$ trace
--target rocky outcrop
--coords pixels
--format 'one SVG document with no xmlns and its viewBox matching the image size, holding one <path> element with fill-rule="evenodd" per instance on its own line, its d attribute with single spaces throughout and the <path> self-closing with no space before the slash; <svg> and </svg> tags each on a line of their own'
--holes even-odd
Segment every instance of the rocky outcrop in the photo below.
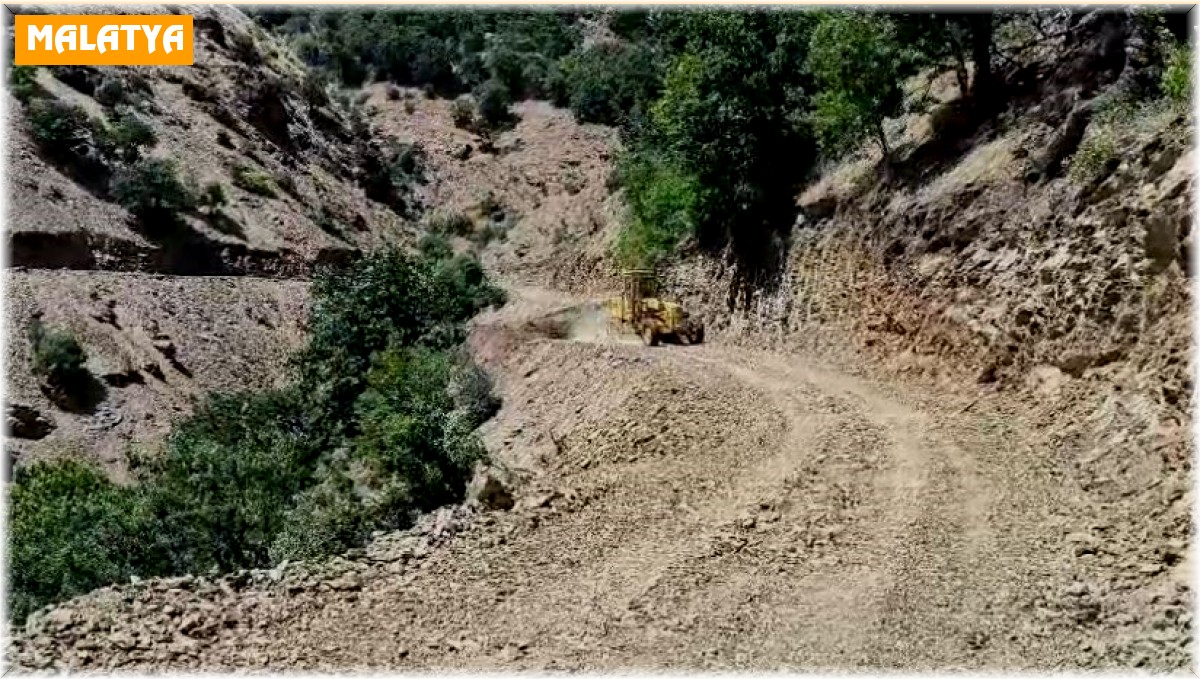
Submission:
<svg viewBox="0 0 1200 679">
<path fill-rule="evenodd" d="M 7 434 L 13 437 L 27 439 L 41 439 L 47 436 L 55 427 L 54 422 L 32 407 L 19 404 L 9 404 L 7 418 Z"/>
</svg>

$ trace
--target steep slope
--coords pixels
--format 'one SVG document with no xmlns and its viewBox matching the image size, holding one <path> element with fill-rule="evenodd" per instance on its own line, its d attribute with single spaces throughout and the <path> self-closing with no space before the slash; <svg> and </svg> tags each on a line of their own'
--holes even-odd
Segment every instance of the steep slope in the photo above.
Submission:
<svg viewBox="0 0 1200 679">
<path fill-rule="evenodd" d="M 299 98 L 305 72 L 237 10 L 206 6 L 175 9 L 196 14 L 196 66 L 184 68 L 99 69 L 85 68 L 38 69 L 39 98 L 79 106 L 92 117 L 110 123 L 130 114 L 147 123 L 159 139 L 148 154 L 175 161 L 187 183 L 219 183 L 229 199 L 217 219 L 188 214 L 177 232 L 152 231 L 68 165 L 49 157 L 31 137 L 30 102 L 9 98 L 9 168 L 10 178 L 8 308 L 10 400 L 27 419 L 32 408 L 51 430 L 15 426 L 10 405 L 10 430 L 24 440 L 7 447 L 18 462 L 46 455 L 81 454 L 100 459 L 117 477 L 124 474 L 130 445 L 153 445 L 177 414 L 189 411 L 194 397 L 212 389 L 245 389 L 272 385 L 282 377 L 282 359 L 300 340 L 306 295 L 304 283 L 244 277 L 305 277 L 315 264 L 347 257 L 357 248 L 414 236 L 394 210 L 364 197 L 348 112 L 335 102 Z M 78 413 L 54 408 L 31 373 L 26 329 L 36 313 L 51 327 L 69 329 L 84 345 L 100 392 Z M 271 179 L 273 197 L 248 191 L 235 177 L 249 169 Z M 168 12 L 166 7 L 137 8 L 138 12 Z"/>
<path fill-rule="evenodd" d="M 421 191 L 427 205 L 437 206 L 435 213 L 461 213 L 472 219 L 474 232 L 467 236 L 483 243 L 483 261 L 489 268 L 519 285 L 546 285 L 558 288 L 586 288 L 609 283 L 612 272 L 607 258 L 612 237 L 621 219 L 621 203 L 610 187 L 610 172 L 619 146 L 615 129 L 576 123 L 569 112 L 553 108 L 543 102 L 523 102 L 512 107 L 519 121 L 494 139 L 454 126 L 450 101 L 424 99 L 410 90 L 401 102 L 389 99 L 387 85 L 370 87 L 368 103 L 378 111 L 377 122 L 381 129 L 401 139 L 417 140 L 426 151 L 432 180 Z"/>
<path fill-rule="evenodd" d="M 606 251 L 620 218 L 620 199 L 604 186 L 616 145 L 609 130 L 575 127 L 563 112 L 523 103 L 517 127 L 490 142 L 453 126 L 447 104 L 375 86 L 368 95 L 382 129 L 425 146 L 432 180 L 418 190 L 425 203 L 468 213 L 472 226 L 458 247 L 482 247 L 485 262 L 514 288 L 514 303 L 477 323 L 471 339 L 476 355 L 498 379 L 505 407 L 485 429 L 488 448 L 517 503 L 505 512 L 480 502 L 439 510 L 411 533 L 382 535 L 344 558 L 213 578 L 200 575 L 109 587 L 35 615 L 17 636 L 9 655 L 22 668 L 591 669 L 639 668 L 752 669 L 835 667 L 1046 669 L 1139 667 L 1175 671 L 1191 663 L 1189 561 L 1191 382 L 1188 279 L 1193 120 L 1169 108 L 1145 110 L 1112 129 L 1117 156 L 1094 175 L 1071 172 L 1081 111 L 1117 79 L 1117 67 L 1088 61 L 1100 48 L 1086 40 L 1021 72 L 1009 112 L 984 126 L 958 126 L 957 93 L 949 86 L 934 113 L 907 119 L 896 165 L 886 168 L 868 154 L 833 170 L 799 196 L 797 223 L 774 286 L 746 291 L 734 269 L 718 259 L 684 255 L 666 273 L 670 286 L 708 322 L 710 345 L 653 349 L 568 325 L 610 281 Z M 299 310 L 302 284 L 255 281 L 255 292 L 239 292 L 235 308 L 271 319 L 259 336 L 285 346 L 299 332 L 283 320 Z M 36 281 L 77 299 L 89 288 L 64 275 L 40 273 Z M 178 319 L 180 334 L 221 321 L 211 315 Z M 1047 149 L 1056 150 L 1061 171 L 1047 172 Z M 111 290 L 137 290 L 144 277 L 132 277 Z M 63 314 L 93 313 L 85 303 L 71 303 Z M 1082 138 L 1109 124 L 1097 117 Z"/>
</svg>

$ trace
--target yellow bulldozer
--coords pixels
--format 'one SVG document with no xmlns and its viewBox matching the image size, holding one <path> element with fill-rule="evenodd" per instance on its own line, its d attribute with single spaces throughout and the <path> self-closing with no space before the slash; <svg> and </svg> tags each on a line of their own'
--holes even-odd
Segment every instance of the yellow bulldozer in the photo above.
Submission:
<svg viewBox="0 0 1200 679">
<path fill-rule="evenodd" d="M 659 296 L 657 277 L 652 270 L 643 269 L 621 271 L 623 285 L 622 296 L 606 300 L 603 304 L 613 324 L 623 331 L 631 331 L 639 335 L 646 346 L 657 346 L 660 341 L 671 341 L 681 344 L 700 344 L 704 338 L 703 324 L 697 319 L 689 315 L 678 302 L 668 301 Z"/>
</svg>

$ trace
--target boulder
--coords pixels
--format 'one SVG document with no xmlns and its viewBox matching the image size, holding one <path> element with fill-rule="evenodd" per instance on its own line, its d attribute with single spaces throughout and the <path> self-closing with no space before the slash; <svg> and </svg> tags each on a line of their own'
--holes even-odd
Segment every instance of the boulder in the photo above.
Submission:
<svg viewBox="0 0 1200 679">
<path fill-rule="evenodd" d="M 468 487 L 468 498 L 489 510 L 507 510 L 512 508 L 515 502 L 511 492 L 496 470 L 484 467 L 478 470 Z"/>
<path fill-rule="evenodd" d="M 8 404 L 8 427 L 9 435 L 17 438 L 32 439 L 41 439 L 48 435 L 56 426 L 53 421 L 43 415 L 34 408 L 19 404 Z"/>
</svg>

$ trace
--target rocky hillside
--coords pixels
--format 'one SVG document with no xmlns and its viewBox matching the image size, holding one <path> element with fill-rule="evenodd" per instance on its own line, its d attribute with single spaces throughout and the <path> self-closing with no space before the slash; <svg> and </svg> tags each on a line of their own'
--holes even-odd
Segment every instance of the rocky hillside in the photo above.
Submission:
<svg viewBox="0 0 1200 679">
<path fill-rule="evenodd" d="M 569 271 L 595 278 L 606 251 L 602 241 L 564 267 L 559 244 L 611 232 L 616 217 L 605 187 L 616 137 L 610 129 L 577 125 L 568 113 L 535 103 L 518 104 L 515 129 L 487 138 L 454 126 L 448 100 L 430 99 L 421 92 L 377 85 L 364 92 L 341 91 L 313 77 L 284 46 L 235 8 L 180 6 L 169 10 L 196 14 L 196 66 L 169 68 L 46 68 L 35 70 L 37 97 L 22 101 L 9 92 L 11 201 L 8 318 L 10 377 L 10 456 L 19 463 L 44 456 L 81 454 L 101 460 L 116 477 L 126 476 L 129 450 L 154 448 L 174 420 L 208 391 L 249 389 L 277 384 L 285 378 L 285 358 L 302 341 L 308 277 L 315 267 L 385 243 L 414 243 L 432 218 L 459 212 L 472 220 L 468 230 L 452 237 L 460 248 L 477 248 L 487 239 L 485 258 L 508 277 L 547 284 Z M 41 101 L 62 101 L 109 127 L 131 117 L 149 124 L 158 140 L 146 155 L 175 162 L 185 184 L 220 186 L 227 200 L 218 210 L 185 214 L 177 228 L 165 230 L 146 224 L 35 139 L 32 110 Z M 68 330 L 80 340 L 96 382 L 89 402 L 66 410 L 55 405 L 31 372 L 27 331 L 36 316 L 48 327 Z M 417 162 L 411 181 L 393 191 L 375 181 L 381 167 L 408 149 Z"/>
<path fill-rule="evenodd" d="M 736 271 L 703 259 L 685 262 L 671 269 L 672 281 L 688 304 L 702 311 L 717 341 L 818 355 L 858 374 L 888 375 L 1008 408 L 1013 418 L 1032 422 L 1042 438 L 1037 445 L 1058 462 L 1062 481 L 1079 492 L 1060 510 L 1067 520 L 1062 558 L 1106 586 L 1098 600 L 1099 624 L 1134 629 L 1116 613 L 1140 602 L 1177 598 L 1187 593 L 1192 419 L 1191 213 L 1195 157 L 1190 147 L 1195 123 L 1183 107 L 1149 101 L 1114 118 L 1091 114 L 1116 80 L 1118 70 L 1094 64 L 1102 31 L 1055 58 L 1007 76 L 1016 84 L 1014 102 L 996 122 L 974 129 L 954 126 L 958 94 L 948 73 L 934 87 L 942 99 L 930 114 L 902 120 L 900 161 L 884 171 L 876 155 L 863 154 L 832 169 L 799 196 L 796 227 L 773 288 L 747 292 L 738 286 Z M 1189 623 L 1173 615 L 1143 629 L 1129 645 L 1093 649 L 1097 657 L 1120 662 L 1153 656 Z M 1111 137 L 1113 152 L 1097 170 L 1087 165 L 1094 139 Z"/>
<path fill-rule="evenodd" d="M 751 287 L 731 260 L 684 246 L 663 270 L 669 289 L 706 322 L 710 346 L 653 350 L 574 335 L 559 326 L 589 300 L 614 290 L 612 245 L 627 214 L 612 180 L 618 135 L 539 101 L 516 104 L 516 125 L 496 136 L 457 126 L 452 102 L 381 83 L 351 94 L 313 85 L 288 52 L 235 9 L 179 8 L 198 16 L 197 66 L 189 70 L 42 69 L 36 86 L 103 119 L 115 114 L 108 91 L 144 92 L 137 109 L 159 136 L 151 154 L 175 158 L 196 184 L 221 183 L 230 197 L 219 218 L 197 211 L 169 239 L 47 157 L 34 139 L 27 104 L 11 97 L 13 198 L 8 332 L 19 339 L 36 316 L 81 338 L 98 396 L 78 413 L 57 408 L 31 373 L 28 342 L 9 343 L 11 452 L 18 461 L 83 451 L 123 478 L 132 452 L 152 448 L 203 391 L 271 385 L 285 375 L 284 357 L 303 340 L 308 277 L 316 264 L 434 231 L 470 251 L 533 308 L 516 303 L 475 326 L 473 352 L 498 379 L 505 407 L 485 429 L 488 451 L 511 475 L 477 478 L 474 504 L 440 510 L 409 533 L 385 535 L 333 562 L 116 585 L 33 616 L 14 653 L 22 666 L 544 668 L 833 666 L 1178 668 L 1190 662 L 1191 224 L 1194 119 L 1161 99 L 1114 106 L 1109 100 L 1126 67 L 1113 25 L 1097 14 L 1049 51 L 997 69 L 1009 103 L 998 116 L 969 116 L 954 72 L 926 72 L 913 87 L 933 95 L 933 107 L 888 122 L 892 160 L 867 147 L 797 190 L 795 228 L 780 241 L 773 275 Z M 405 186 L 381 192 L 371 173 L 404 152 L 420 169 Z"/>
</svg>

